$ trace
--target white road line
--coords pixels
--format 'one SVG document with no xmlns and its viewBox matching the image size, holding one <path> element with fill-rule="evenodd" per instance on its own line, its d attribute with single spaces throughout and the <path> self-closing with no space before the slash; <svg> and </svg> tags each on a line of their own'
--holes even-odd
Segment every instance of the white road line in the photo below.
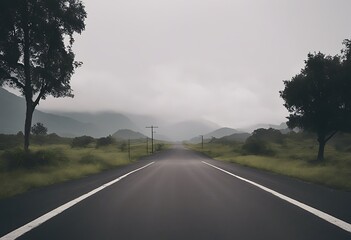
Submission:
<svg viewBox="0 0 351 240">
<path fill-rule="evenodd" d="M 351 224 L 337 218 L 319 210 L 300 202 L 268 188 L 247 179 L 243 178 L 225 170 L 211 164 L 204 161 L 202 161 L 203 163 L 208 165 L 225 173 L 241 180 L 253 185 L 282 199 L 313 214 L 322 219 L 348 232 L 351 232 Z"/>
<path fill-rule="evenodd" d="M 131 174 L 132 174 L 149 166 L 155 162 L 152 162 L 144 166 L 134 170 L 107 183 L 71 201 L 49 212 L 30 222 L 15 230 L 0 238 L 0 240 L 10 240 L 15 239 L 19 237 L 29 231 L 37 227 L 41 224 L 47 221 L 57 215 L 85 199 L 91 196 L 109 186 L 117 182 Z"/>
</svg>

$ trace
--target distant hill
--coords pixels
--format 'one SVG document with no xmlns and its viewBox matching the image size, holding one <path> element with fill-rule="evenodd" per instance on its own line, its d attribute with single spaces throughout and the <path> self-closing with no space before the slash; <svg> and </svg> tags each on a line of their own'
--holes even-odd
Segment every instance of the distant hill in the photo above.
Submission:
<svg viewBox="0 0 351 240">
<path fill-rule="evenodd" d="M 24 130 L 25 110 L 25 102 L 24 98 L 15 95 L 0 87 L 0 133 L 13 134 Z M 49 133 L 54 132 L 62 136 L 70 137 L 75 136 L 85 135 L 89 135 L 90 132 L 95 130 L 96 126 L 89 124 L 80 122 L 70 118 L 53 114 L 49 114 L 35 109 L 33 116 L 33 125 L 37 122 L 42 122 L 48 129 Z"/>
<path fill-rule="evenodd" d="M 164 135 L 168 137 L 172 140 L 180 141 L 182 140 L 186 140 L 192 138 L 192 137 L 201 135 L 204 133 L 214 131 L 214 130 L 219 128 L 220 127 L 216 124 L 209 121 L 203 120 L 195 120 L 191 121 L 185 121 L 166 126 L 162 128 L 157 129 L 157 132 L 162 135 Z"/>
<path fill-rule="evenodd" d="M 247 138 L 251 136 L 251 134 L 249 133 L 234 133 L 234 134 L 227 136 L 225 136 L 219 139 L 221 141 L 232 141 L 245 142 Z"/>
<path fill-rule="evenodd" d="M 266 129 L 271 128 L 284 131 L 288 128 L 287 124 L 284 122 L 282 122 L 282 123 L 278 125 L 274 124 L 265 124 L 263 123 L 252 125 L 244 128 L 238 129 L 244 132 L 248 132 L 251 133 L 255 130 L 261 128 L 262 128 Z"/>
<path fill-rule="evenodd" d="M 233 134 L 243 132 L 232 128 L 224 127 L 223 127 L 204 135 L 205 140 L 206 139 L 209 139 L 213 137 L 217 138 L 221 138 L 225 136 L 231 135 Z"/>
<path fill-rule="evenodd" d="M 55 112 L 57 114 L 71 118 L 76 120 L 80 122 L 92 124 L 96 126 L 96 128 L 92 134 L 92 136 L 96 136 L 100 137 L 109 135 L 113 133 L 114 131 L 122 129 L 130 129 L 134 131 L 139 131 L 140 133 L 140 128 L 126 116 L 123 114 L 112 112 L 99 112 L 95 113 L 77 112 Z"/>
<path fill-rule="evenodd" d="M 111 136 L 114 138 L 120 140 L 126 140 L 131 139 L 129 140 L 143 139 L 147 138 L 146 136 L 141 133 L 137 132 L 127 129 L 120 129 Z"/>
<path fill-rule="evenodd" d="M 244 132 L 232 128 L 224 127 L 211 132 L 204 135 L 203 136 L 204 139 L 212 139 L 213 137 L 219 139 L 227 137 L 232 136 L 235 138 L 241 139 L 243 138 L 247 139 L 244 137 L 251 134 L 246 133 L 242 133 Z M 199 136 L 198 136 L 191 139 L 190 142 L 197 143 L 201 141 L 201 137 Z"/>
</svg>

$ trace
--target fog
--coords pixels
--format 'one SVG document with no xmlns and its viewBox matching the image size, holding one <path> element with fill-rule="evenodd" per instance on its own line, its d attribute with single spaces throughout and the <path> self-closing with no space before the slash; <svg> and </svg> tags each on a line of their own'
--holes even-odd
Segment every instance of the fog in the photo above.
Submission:
<svg viewBox="0 0 351 240">
<path fill-rule="evenodd" d="M 74 49 L 77 59 L 85 63 L 76 72 L 72 79 L 75 98 L 54 99 L 50 97 L 45 101 L 41 101 L 39 108 L 43 110 L 66 111 L 112 111 L 154 116 L 170 122 L 198 119 L 208 120 L 220 125 L 237 128 L 257 123 L 267 123 L 278 124 L 284 121 L 287 113 L 279 96 L 279 90 L 283 89 L 283 80 L 290 79 L 300 71 L 309 52 L 320 51 L 332 55 L 340 53 L 342 39 L 351 37 L 350 27 L 351 17 L 349 13 L 351 2 L 347 0 L 330 1 L 326 0 L 292 1 L 270 0 L 177 0 L 173 1 L 155 0 L 106 1 L 86 0 L 84 4 L 88 13 L 86 31 L 76 38 Z"/>
</svg>

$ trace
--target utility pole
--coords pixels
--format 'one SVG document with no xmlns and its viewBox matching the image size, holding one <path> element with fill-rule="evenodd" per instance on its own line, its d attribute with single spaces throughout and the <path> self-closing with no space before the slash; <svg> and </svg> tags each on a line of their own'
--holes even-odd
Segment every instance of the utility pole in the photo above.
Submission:
<svg viewBox="0 0 351 240">
<path fill-rule="evenodd" d="M 148 145 L 148 140 L 149 138 L 147 136 L 146 141 L 146 153 L 149 154 Z"/>
<path fill-rule="evenodd" d="M 201 136 L 201 140 L 202 148 L 203 150 L 203 146 L 204 142 L 203 139 L 203 135 L 199 135 Z"/>
<path fill-rule="evenodd" d="M 151 125 L 151 126 L 145 128 L 150 128 L 151 130 L 151 153 L 155 152 L 154 151 L 153 143 L 154 139 L 153 136 L 155 132 L 154 131 L 155 128 L 159 128 L 156 126 Z"/>
</svg>

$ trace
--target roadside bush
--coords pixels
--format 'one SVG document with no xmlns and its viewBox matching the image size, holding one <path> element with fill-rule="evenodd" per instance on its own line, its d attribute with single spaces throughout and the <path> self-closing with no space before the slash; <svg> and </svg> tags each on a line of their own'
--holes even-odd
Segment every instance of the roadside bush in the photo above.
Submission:
<svg viewBox="0 0 351 240">
<path fill-rule="evenodd" d="M 261 128 L 257 129 L 256 129 L 248 139 L 250 138 L 254 138 L 258 140 L 259 140 L 281 144 L 284 142 L 285 137 L 279 130 L 271 128 L 267 129 Z"/>
<path fill-rule="evenodd" d="M 41 150 L 34 152 L 31 151 L 26 153 L 23 149 L 17 148 L 13 150 L 8 150 L 4 152 L 2 157 L 5 162 L 4 166 L 8 170 L 14 170 L 20 168 L 33 168 L 41 166 L 56 165 L 68 161 L 68 159 L 61 149 Z"/>
<path fill-rule="evenodd" d="M 17 134 L 18 135 L 14 135 L 0 134 L 0 150 L 4 150 L 16 147 L 23 145 L 23 135 Z"/>
<path fill-rule="evenodd" d="M 162 151 L 164 149 L 165 145 L 161 143 L 157 144 L 156 145 L 156 149 L 155 147 L 156 151 Z"/>
<path fill-rule="evenodd" d="M 87 155 L 83 155 L 79 161 L 80 163 L 85 164 L 96 164 L 104 162 L 102 158 L 92 154 L 85 154 Z"/>
<path fill-rule="evenodd" d="M 330 144 L 334 146 L 334 148 L 338 151 L 347 152 L 351 152 L 351 134 L 345 133 L 339 133 L 330 140 Z"/>
<path fill-rule="evenodd" d="M 55 133 L 52 133 L 44 136 L 40 135 L 31 135 L 30 138 L 33 144 L 45 145 L 56 144 L 66 144 L 70 145 L 72 143 L 72 139 L 70 138 L 61 137 Z"/>
<path fill-rule="evenodd" d="M 122 142 L 121 144 L 120 142 L 119 148 L 121 152 L 122 152 L 126 151 L 127 147 L 127 143 L 126 142 Z"/>
<path fill-rule="evenodd" d="M 94 142 L 96 140 L 92 137 L 88 136 L 83 136 L 79 137 L 75 137 L 72 141 L 71 146 L 72 148 L 79 147 L 86 147 L 90 144 Z"/>
<path fill-rule="evenodd" d="M 262 155 L 266 155 L 271 156 L 275 154 L 275 152 L 271 149 L 269 147 L 267 143 L 267 142 L 264 141 L 259 139 L 253 138 L 248 138 L 247 140 L 242 147 L 244 154 Z"/>
<path fill-rule="evenodd" d="M 112 144 L 116 141 L 111 137 L 113 136 L 106 136 L 108 137 L 104 137 L 97 139 L 96 146 L 96 148 L 104 146 L 107 146 Z"/>
</svg>

